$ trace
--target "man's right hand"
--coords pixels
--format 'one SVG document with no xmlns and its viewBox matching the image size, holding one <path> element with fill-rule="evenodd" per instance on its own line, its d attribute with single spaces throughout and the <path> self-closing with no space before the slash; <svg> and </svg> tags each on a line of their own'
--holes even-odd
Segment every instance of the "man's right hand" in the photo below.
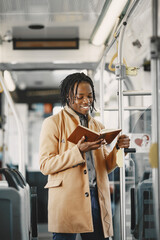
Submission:
<svg viewBox="0 0 160 240">
<path fill-rule="evenodd" d="M 94 150 L 99 148 L 103 145 L 107 143 L 106 142 L 104 139 L 100 139 L 96 141 L 92 142 L 89 142 L 85 141 L 85 136 L 83 136 L 79 141 L 77 144 L 77 145 L 79 149 L 82 154 L 91 150 Z"/>
</svg>

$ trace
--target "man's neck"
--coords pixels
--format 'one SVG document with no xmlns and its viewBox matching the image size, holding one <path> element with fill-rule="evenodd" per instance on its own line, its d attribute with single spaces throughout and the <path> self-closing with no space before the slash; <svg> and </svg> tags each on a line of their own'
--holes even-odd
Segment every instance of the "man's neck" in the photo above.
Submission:
<svg viewBox="0 0 160 240">
<path fill-rule="evenodd" d="M 70 107 L 79 117 L 83 117 L 87 119 L 88 119 L 88 114 L 85 115 L 76 111 L 72 108 Z"/>
</svg>

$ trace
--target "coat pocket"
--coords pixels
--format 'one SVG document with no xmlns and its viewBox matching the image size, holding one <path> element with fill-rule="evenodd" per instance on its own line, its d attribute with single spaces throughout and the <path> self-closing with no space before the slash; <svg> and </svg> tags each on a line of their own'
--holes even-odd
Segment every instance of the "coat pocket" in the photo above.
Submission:
<svg viewBox="0 0 160 240">
<path fill-rule="evenodd" d="M 45 188 L 52 188 L 57 187 L 62 185 L 62 181 L 64 180 L 61 179 L 58 179 L 50 181 L 45 185 L 44 189 Z"/>
</svg>

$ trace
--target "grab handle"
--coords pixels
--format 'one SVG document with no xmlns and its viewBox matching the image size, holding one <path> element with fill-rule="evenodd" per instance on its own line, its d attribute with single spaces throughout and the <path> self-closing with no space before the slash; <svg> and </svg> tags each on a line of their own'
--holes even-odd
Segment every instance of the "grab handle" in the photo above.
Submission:
<svg viewBox="0 0 160 240">
<path fill-rule="evenodd" d="M 135 153 L 136 151 L 136 149 L 134 148 L 124 148 L 124 152 L 127 153 Z"/>
<path fill-rule="evenodd" d="M 26 187 L 26 182 L 21 172 L 16 169 L 13 169 L 16 173 L 21 181 L 24 187 L 25 185 Z"/>
<path fill-rule="evenodd" d="M 15 178 L 15 177 L 9 169 L 5 168 L 1 168 L 0 170 L 0 174 L 3 174 L 5 176 L 6 180 L 7 181 L 9 186 L 15 188 L 17 190 L 19 190 L 18 184 L 16 179 Z"/>
<path fill-rule="evenodd" d="M 8 169 L 11 173 L 12 175 L 13 173 L 13 175 L 16 180 L 18 185 L 22 188 L 24 188 L 24 185 L 19 175 L 15 170 L 16 169 L 10 169 L 12 168 Z"/>
</svg>

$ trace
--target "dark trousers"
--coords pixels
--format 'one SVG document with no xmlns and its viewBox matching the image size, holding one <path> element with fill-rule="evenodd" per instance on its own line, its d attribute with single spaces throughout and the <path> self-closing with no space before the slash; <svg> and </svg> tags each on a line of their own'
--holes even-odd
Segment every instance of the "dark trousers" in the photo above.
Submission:
<svg viewBox="0 0 160 240">
<path fill-rule="evenodd" d="M 91 195 L 92 213 L 94 229 L 94 232 L 84 233 L 79 234 L 81 235 L 82 240 L 107 240 L 110 238 L 104 238 L 102 226 L 100 214 L 100 211 L 98 199 L 98 195 L 97 188 L 91 188 L 90 193 L 91 191 Z M 75 240 L 76 238 L 76 234 L 68 233 L 53 233 L 53 240 Z"/>
</svg>

